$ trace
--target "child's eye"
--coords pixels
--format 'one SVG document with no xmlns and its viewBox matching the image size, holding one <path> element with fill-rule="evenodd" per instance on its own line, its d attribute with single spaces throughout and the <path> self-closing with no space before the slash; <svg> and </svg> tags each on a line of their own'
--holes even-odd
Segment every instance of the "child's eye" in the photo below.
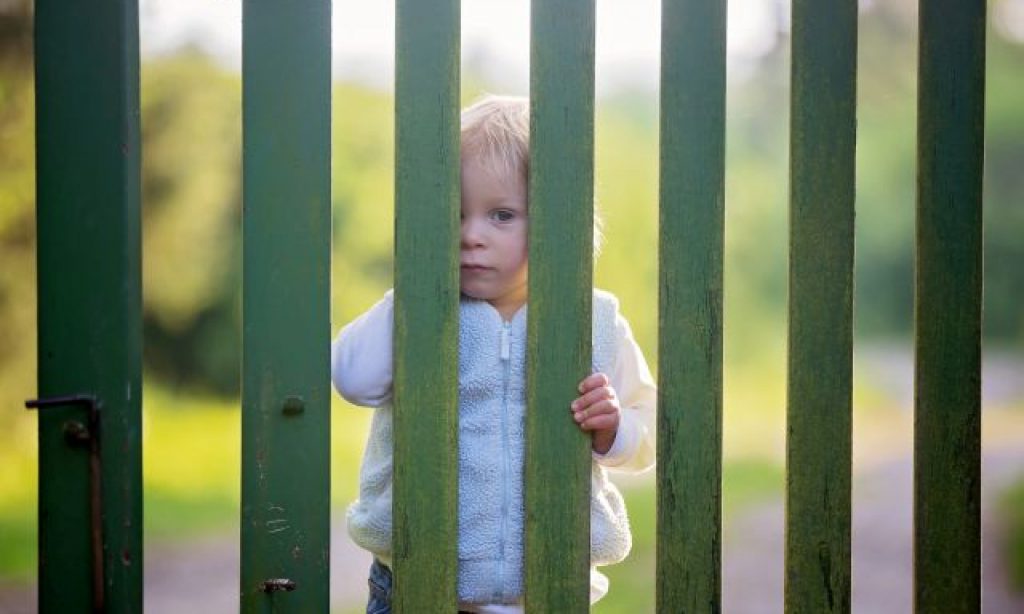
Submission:
<svg viewBox="0 0 1024 614">
<path fill-rule="evenodd" d="M 499 222 L 507 222 L 513 220 L 515 217 L 515 212 L 508 210 L 504 209 L 500 209 L 492 212 L 492 218 Z"/>
</svg>

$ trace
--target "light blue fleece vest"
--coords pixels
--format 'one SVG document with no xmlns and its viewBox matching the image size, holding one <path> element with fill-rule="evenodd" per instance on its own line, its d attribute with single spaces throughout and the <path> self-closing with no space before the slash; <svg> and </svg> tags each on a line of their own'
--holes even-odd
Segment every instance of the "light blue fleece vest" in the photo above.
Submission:
<svg viewBox="0 0 1024 614">
<path fill-rule="evenodd" d="M 522 309 L 507 323 L 489 303 L 464 298 L 460 304 L 459 387 L 459 544 L 458 600 L 471 603 L 514 603 L 523 595 L 523 465 L 525 446 L 526 307 Z M 348 531 L 356 543 L 387 560 L 391 555 L 391 492 L 392 408 L 388 405 L 375 410 L 360 476 L 360 497 L 348 510 Z M 592 473 L 591 516 L 591 561 L 594 566 L 622 561 L 630 549 L 631 538 L 621 493 L 607 480 L 604 468 L 594 462 Z M 611 374 L 615 356 L 615 321 L 618 303 L 611 294 L 595 290 L 593 304 L 593 369 Z"/>
</svg>

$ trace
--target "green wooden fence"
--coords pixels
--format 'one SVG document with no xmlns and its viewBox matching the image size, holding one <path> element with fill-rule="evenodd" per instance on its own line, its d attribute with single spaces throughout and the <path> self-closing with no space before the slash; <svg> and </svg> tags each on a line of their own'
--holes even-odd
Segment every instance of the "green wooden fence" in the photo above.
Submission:
<svg viewBox="0 0 1024 614">
<path fill-rule="evenodd" d="M 137 0 L 121 0 L 86 9 L 58 0 L 36 2 L 37 151 L 39 276 L 40 612 L 141 611 L 141 319 Z M 292 4 L 245 0 L 243 21 L 244 213 L 244 316 L 241 604 L 243 611 L 328 611 L 329 477 L 330 6 L 328 0 Z M 980 611 L 980 321 L 985 1 L 921 0 L 920 13 L 916 314 L 915 611 L 924 613 Z M 794 0 L 792 22 L 789 363 L 785 606 L 786 612 L 850 612 L 850 484 L 857 11 L 855 0 Z M 722 327 L 726 5 L 719 0 L 664 0 L 662 18 L 659 340 L 657 611 L 716 612 L 721 610 Z M 396 17 L 396 176 L 395 529 L 396 610 L 405 612 L 450 611 L 455 601 L 457 508 L 457 405 L 459 1 L 398 1 Z M 594 89 L 594 1 L 536 0 L 532 4 L 531 91 L 531 253 L 526 491 L 526 604 L 530 612 L 579 612 L 588 610 L 589 449 L 564 410 L 589 366 Z"/>
<path fill-rule="evenodd" d="M 660 611 L 702 612 L 720 603 L 721 575 L 722 386 L 723 258 L 725 145 L 725 59 L 726 7 L 724 2 L 675 0 L 663 3 L 662 34 L 660 125 L 659 381 L 657 492 L 657 603 Z"/>
<path fill-rule="evenodd" d="M 39 448 L 39 608 L 40 612 L 138 612 L 142 610 L 141 333 L 140 154 L 138 13 L 135 2 L 80 3 L 40 0 L 35 3 L 37 235 Z"/>
<path fill-rule="evenodd" d="M 981 374 L 982 198 L 985 68 L 985 3 L 981 1 L 930 0 L 921 4 L 919 22 L 918 143 L 915 333 L 915 442 L 914 507 L 915 605 L 921 612 L 975 612 L 980 610 L 981 576 L 980 520 Z"/>
<path fill-rule="evenodd" d="M 790 127 L 790 207 L 789 308 L 785 599 L 789 612 L 849 612 L 850 604 L 852 342 L 857 0 L 797 0 L 793 1 Z"/>
<path fill-rule="evenodd" d="M 576 384 L 590 373 L 593 228 L 593 157 L 595 12 L 593 2 L 546 0 L 531 3 L 531 89 L 530 232 L 529 318 L 527 324 L 527 392 L 525 468 L 525 597 L 527 609 L 534 612 L 586 612 L 589 601 L 590 509 L 591 455 L 589 439 L 566 414 L 566 409 L 577 396 Z"/>
<path fill-rule="evenodd" d="M 395 180 L 396 231 L 394 393 L 394 502 L 393 563 L 398 587 L 395 602 L 397 611 L 435 610 L 434 604 L 452 605 L 456 602 L 457 528 L 457 412 L 459 172 L 459 1 L 428 2 L 404 0 L 396 3 L 396 157 Z"/>
<path fill-rule="evenodd" d="M 330 478 L 330 423 L 329 350 L 323 339 L 329 335 L 330 192 L 330 0 L 284 3 L 271 0 L 245 0 L 243 7 L 243 253 L 242 410 L 241 610 L 245 612 L 271 611 L 320 612 L 329 611 Z"/>
</svg>

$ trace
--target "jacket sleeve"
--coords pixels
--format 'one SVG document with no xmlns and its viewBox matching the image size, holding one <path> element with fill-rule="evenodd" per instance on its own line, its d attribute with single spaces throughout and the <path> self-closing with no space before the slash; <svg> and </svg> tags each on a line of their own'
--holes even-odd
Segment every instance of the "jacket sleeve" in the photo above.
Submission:
<svg viewBox="0 0 1024 614">
<path fill-rule="evenodd" d="M 390 403 L 392 394 L 393 293 L 390 289 L 380 301 L 356 319 L 344 326 L 332 343 L 331 354 L 331 368 L 333 384 L 342 397 L 355 405 L 377 407 Z"/>
<path fill-rule="evenodd" d="M 629 324 L 621 314 L 616 314 L 616 352 L 613 373 L 607 374 L 620 401 L 621 412 L 619 429 L 611 448 L 604 454 L 593 454 L 597 462 L 609 468 L 630 473 L 640 473 L 654 467 L 656 447 L 655 425 L 656 421 L 657 393 L 655 382 L 642 352 L 632 334 Z"/>
</svg>

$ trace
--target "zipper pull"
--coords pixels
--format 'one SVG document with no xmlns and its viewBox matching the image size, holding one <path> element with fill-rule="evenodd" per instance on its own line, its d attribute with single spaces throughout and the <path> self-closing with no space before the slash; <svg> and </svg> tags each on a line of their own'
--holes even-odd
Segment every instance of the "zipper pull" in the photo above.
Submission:
<svg viewBox="0 0 1024 614">
<path fill-rule="evenodd" d="M 510 360 L 510 332 L 508 323 L 504 323 L 503 326 L 501 340 L 501 345 L 500 354 L 501 360 Z"/>
</svg>

